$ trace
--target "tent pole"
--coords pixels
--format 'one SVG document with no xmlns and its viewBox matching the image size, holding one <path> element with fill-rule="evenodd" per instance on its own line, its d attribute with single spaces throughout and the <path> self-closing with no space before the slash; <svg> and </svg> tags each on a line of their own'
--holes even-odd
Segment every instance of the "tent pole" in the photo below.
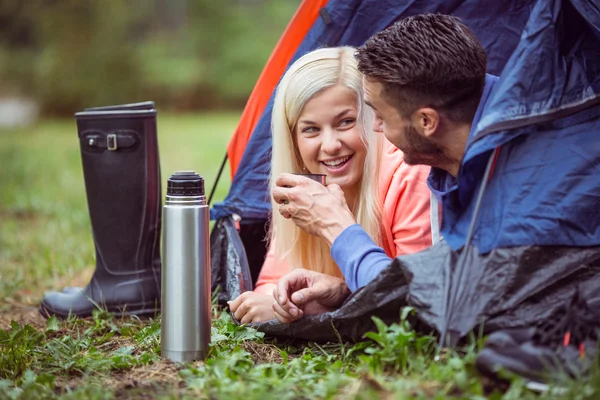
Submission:
<svg viewBox="0 0 600 400">
<path fill-rule="evenodd" d="M 210 193 L 208 201 L 209 206 L 212 202 L 213 196 L 217 187 L 224 168 L 228 159 L 228 155 L 227 152 L 226 152 L 217 175 Z"/>
<path fill-rule="evenodd" d="M 500 147 L 497 147 L 490 156 L 484 173 L 484 177 L 479 190 L 477 196 L 472 217 L 470 222 L 468 231 L 463 248 L 456 265 L 455 271 L 462 272 L 466 261 L 466 250 L 471 244 L 472 238 L 474 234 L 476 224 L 485 191 L 494 171 L 496 162 L 500 151 Z M 448 333 L 448 323 L 451 319 L 452 309 L 447 309 L 445 313 L 446 317 L 446 322 L 438 343 L 439 347 L 445 347 L 446 338 Z M 450 287 L 446 301 L 445 307 L 447 308 L 450 303 L 453 302 L 452 295 L 452 288 Z M 448 279 L 452 282 L 451 271 L 449 271 Z"/>
</svg>

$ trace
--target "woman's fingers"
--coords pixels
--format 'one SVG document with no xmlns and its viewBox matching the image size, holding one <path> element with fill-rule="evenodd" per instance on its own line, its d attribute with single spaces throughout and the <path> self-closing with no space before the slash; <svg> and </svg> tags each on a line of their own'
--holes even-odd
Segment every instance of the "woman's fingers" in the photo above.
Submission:
<svg viewBox="0 0 600 400">
<path fill-rule="evenodd" d="M 267 295 L 250 291 L 247 291 L 233 301 L 229 302 L 230 309 L 237 321 L 243 324 L 255 322 L 262 322 L 270 319 L 274 319 L 275 317 L 271 304 L 273 300 L 271 295 Z"/>
<path fill-rule="evenodd" d="M 236 311 L 242 303 L 245 297 L 244 294 L 242 294 L 232 301 L 227 302 L 231 312 L 235 313 Z"/>
<path fill-rule="evenodd" d="M 249 309 L 249 305 L 245 302 L 243 302 L 236 310 L 234 313 L 235 318 L 239 321 L 242 321 L 247 314 Z"/>
<path fill-rule="evenodd" d="M 254 314 L 254 313 L 250 311 L 251 312 L 247 312 L 240 321 L 241 324 L 247 324 L 253 322 Z"/>
</svg>

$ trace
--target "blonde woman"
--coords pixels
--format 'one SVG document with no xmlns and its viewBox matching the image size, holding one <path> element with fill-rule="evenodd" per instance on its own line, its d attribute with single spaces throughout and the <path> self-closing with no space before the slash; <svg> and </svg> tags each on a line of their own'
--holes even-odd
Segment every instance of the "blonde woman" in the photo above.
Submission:
<svg viewBox="0 0 600 400">
<path fill-rule="evenodd" d="M 274 179 L 284 172 L 326 174 L 327 184 L 337 184 L 342 188 L 345 198 L 357 221 L 390 258 L 421 250 L 431 245 L 430 213 L 430 194 L 426 182 L 430 167 L 406 165 L 402 153 L 382 136 L 372 131 L 372 112 L 363 102 L 362 76 L 358 70 L 353 47 L 320 48 L 303 56 L 288 69 L 278 86 L 272 112 L 272 135 L 271 188 L 275 186 Z M 310 235 L 276 212 L 272 214 L 269 250 L 254 291 L 244 293 L 228 305 L 240 323 L 260 322 L 274 318 L 272 294 L 278 279 L 293 269 L 304 268 L 342 278 L 341 273 L 331 256 L 329 246 L 323 239 Z"/>
</svg>

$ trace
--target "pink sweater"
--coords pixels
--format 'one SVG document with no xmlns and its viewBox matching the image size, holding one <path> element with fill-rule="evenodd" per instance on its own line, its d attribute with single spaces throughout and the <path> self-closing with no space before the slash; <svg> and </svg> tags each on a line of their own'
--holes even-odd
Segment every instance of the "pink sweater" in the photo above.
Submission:
<svg viewBox="0 0 600 400">
<path fill-rule="evenodd" d="M 404 161 L 402 152 L 386 140 L 386 145 L 381 159 L 379 182 L 380 196 L 383 200 L 383 208 L 381 225 L 382 233 L 382 246 L 386 254 L 391 258 L 404 254 L 414 253 L 430 246 L 432 242 L 430 220 L 430 192 L 426 182 L 431 167 L 423 166 L 409 166 Z M 266 294 L 272 294 L 278 280 L 290 270 L 284 262 L 277 262 L 272 246 L 268 252 L 263 265 L 254 291 Z"/>
</svg>

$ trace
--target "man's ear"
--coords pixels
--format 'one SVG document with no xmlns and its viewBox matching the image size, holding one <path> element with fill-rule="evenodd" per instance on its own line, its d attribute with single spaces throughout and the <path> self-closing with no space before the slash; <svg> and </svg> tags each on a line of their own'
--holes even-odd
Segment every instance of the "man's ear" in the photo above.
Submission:
<svg viewBox="0 0 600 400">
<path fill-rule="evenodd" d="M 417 110 L 413 113 L 412 118 L 413 126 L 417 127 L 417 128 L 424 136 L 429 137 L 433 136 L 436 132 L 440 124 L 440 115 L 436 110 L 432 108 L 425 107 Z"/>
</svg>

